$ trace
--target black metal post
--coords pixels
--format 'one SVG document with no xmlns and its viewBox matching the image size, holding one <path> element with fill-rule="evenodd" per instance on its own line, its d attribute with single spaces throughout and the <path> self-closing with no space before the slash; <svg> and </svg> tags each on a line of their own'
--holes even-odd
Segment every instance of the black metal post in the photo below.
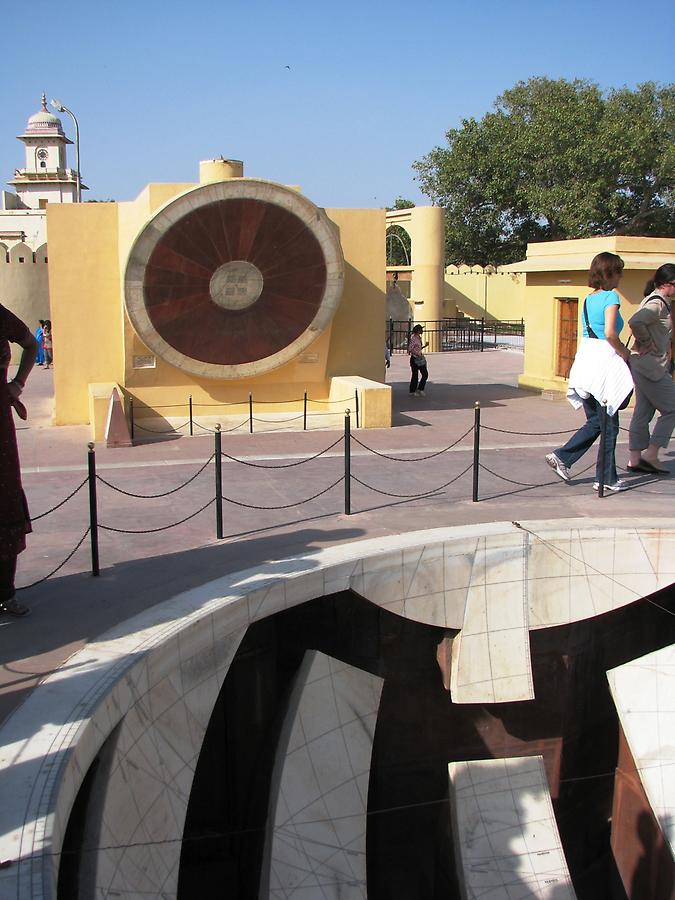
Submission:
<svg viewBox="0 0 675 900">
<path fill-rule="evenodd" d="M 601 477 L 598 484 L 598 497 L 602 498 L 604 494 L 605 462 L 604 464 L 605 454 L 607 423 L 607 412 L 606 405 L 602 403 L 600 411 L 600 442 L 598 454 L 601 461 Z"/>
<path fill-rule="evenodd" d="M 346 408 L 345 412 L 344 435 L 344 488 L 345 510 L 345 515 L 351 515 L 351 444 L 350 421 L 350 410 Z"/>
<path fill-rule="evenodd" d="M 485 319 L 481 317 L 480 336 L 480 351 L 483 352 L 484 350 L 484 346 L 485 324 Z"/>
<path fill-rule="evenodd" d="M 191 394 L 189 397 L 189 432 L 192 437 L 193 435 L 193 400 Z"/>
<path fill-rule="evenodd" d="M 216 534 L 218 540 L 224 538 L 223 529 L 222 490 L 222 454 L 221 445 L 222 437 L 220 424 L 216 424 L 215 429 L 215 455 L 214 459 L 215 463 L 215 490 L 216 512 Z"/>
<path fill-rule="evenodd" d="M 479 476 L 480 450 L 480 404 L 477 400 L 475 403 L 474 436 L 473 469 L 473 491 L 472 498 L 473 502 L 478 502 Z"/>
<path fill-rule="evenodd" d="M 134 439 L 134 411 L 133 398 L 130 398 L 129 404 L 130 418 L 130 437 L 133 442 Z"/>
<path fill-rule="evenodd" d="M 389 340 L 388 347 L 391 353 L 393 350 L 393 333 L 394 329 L 393 324 L 393 319 L 391 316 L 389 319 Z"/>
<path fill-rule="evenodd" d="M 358 428 L 360 427 L 359 404 L 359 398 L 358 389 L 355 389 L 355 401 L 356 423 L 356 427 Z"/>
<path fill-rule="evenodd" d="M 304 392 L 303 415 L 303 430 L 306 431 L 307 429 L 307 404 L 308 400 L 307 395 L 307 391 Z"/>
<path fill-rule="evenodd" d="M 96 478 L 95 444 L 91 441 L 88 445 L 88 486 L 89 492 L 90 526 L 91 564 L 92 576 L 99 576 L 100 572 L 99 561 L 98 534 L 97 509 Z"/>
<path fill-rule="evenodd" d="M 249 393 L 249 430 L 252 435 L 253 433 L 253 402 L 252 393 Z"/>
</svg>

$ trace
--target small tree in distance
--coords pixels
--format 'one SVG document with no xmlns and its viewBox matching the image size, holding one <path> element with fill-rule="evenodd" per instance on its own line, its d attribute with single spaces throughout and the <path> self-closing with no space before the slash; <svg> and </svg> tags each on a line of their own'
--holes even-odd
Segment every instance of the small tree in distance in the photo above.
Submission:
<svg viewBox="0 0 675 900">
<path fill-rule="evenodd" d="M 410 237 L 403 227 L 396 225 L 392 225 L 387 229 L 386 240 L 386 264 L 389 266 L 401 266 L 410 265 L 411 257 L 411 242 Z M 395 200 L 394 207 L 387 207 L 387 211 L 415 208 L 415 202 L 399 197 Z"/>
<path fill-rule="evenodd" d="M 675 84 L 659 87 L 651 82 L 630 88 L 612 89 L 606 95 L 592 82 L 538 77 L 515 85 L 495 100 L 495 109 L 480 120 L 464 119 L 460 128 L 447 131 L 447 147 L 437 147 L 413 165 L 423 192 L 446 210 L 446 263 L 499 264 L 524 258 L 527 242 L 616 234 L 675 236 Z"/>
</svg>

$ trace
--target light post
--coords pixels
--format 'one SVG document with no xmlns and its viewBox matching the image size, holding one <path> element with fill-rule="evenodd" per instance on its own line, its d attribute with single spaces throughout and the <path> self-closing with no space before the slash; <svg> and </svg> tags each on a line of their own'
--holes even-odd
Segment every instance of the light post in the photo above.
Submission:
<svg viewBox="0 0 675 900">
<path fill-rule="evenodd" d="M 79 125 L 76 117 L 72 111 L 56 99 L 51 99 L 51 106 L 61 113 L 65 112 L 70 115 L 73 121 L 75 129 L 76 174 L 76 202 L 81 203 L 81 186 L 80 163 L 79 129 Z"/>
</svg>

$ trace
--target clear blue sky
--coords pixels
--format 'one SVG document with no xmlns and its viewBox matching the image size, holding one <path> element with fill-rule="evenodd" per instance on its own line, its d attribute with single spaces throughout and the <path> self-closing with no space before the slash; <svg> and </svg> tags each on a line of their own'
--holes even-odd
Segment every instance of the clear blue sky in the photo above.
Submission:
<svg viewBox="0 0 675 900">
<path fill-rule="evenodd" d="M 498 95 L 518 81 L 537 75 L 591 79 L 604 88 L 673 80 L 675 37 L 672 3 L 661 0 L 642 5 L 630 0 L 541 0 L 479 0 L 473 3 L 445 0 L 332 2 L 237 0 L 187 2 L 144 0 L 99 4 L 77 0 L 63 5 L 37 0 L 23 10 L 5 14 L 0 64 L 4 79 L 0 138 L 0 177 L 4 183 L 23 162 L 23 146 L 15 139 L 38 106 L 43 90 L 74 110 L 80 122 L 83 179 L 90 187 L 84 199 L 132 200 L 149 181 L 197 181 L 199 160 L 220 156 L 245 160 L 245 174 L 302 186 L 305 195 L 321 206 L 386 206 L 400 195 L 423 203 L 410 164 L 444 141 L 445 132 L 466 117 L 482 118 Z M 63 113 L 65 132 L 73 138 L 71 120 Z"/>
</svg>

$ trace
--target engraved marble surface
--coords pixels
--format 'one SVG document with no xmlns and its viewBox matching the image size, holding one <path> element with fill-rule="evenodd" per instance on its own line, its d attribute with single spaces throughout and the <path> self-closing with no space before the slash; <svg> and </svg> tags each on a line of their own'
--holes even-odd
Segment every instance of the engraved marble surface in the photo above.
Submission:
<svg viewBox="0 0 675 900">
<path fill-rule="evenodd" d="M 611 690 L 622 726 L 644 789 L 653 811 L 675 856 L 675 646 L 671 645 L 611 670 L 607 674 Z"/>
<path fill-rule="evenodd" d="M 341 301 L 344 279 L 344 262 L 338 230 L 323 211 L 293 189 L 261 179 L 239 178 L 198 186 L 170 200 L 143 228 L 129 252 L 124 278 L 125 305 L 134 330 L 148 348 L 173 366 L 195 375 L 212 378 L 242 378 L 262 374 L 289 362 L 305 350 L 329 324 Z"/>
<path fill-rule="evenodd" d="M 306 653 L 298 675 L 283 733 L 278 746 L 271 792 L 270 821 L 272 828 L 266 847 L 267 882 L 260 892 L 260 900 L 303 900 L 318 896 L 326 900 L 366 900 L 366 820 L 368 785 L 373 738 L 383 680 L 318 652 Z"/>
<path fill-rule="evenodd" d="M 457 762 L 449 764 L 450 793 L 455 849 L 461 862 L 460 883 L 464 900 L 505 900 L 509 898 L 539 900 L 574 900 L 575 896 L 562 848 L 547 782 L 542 756 Z"/>
<path fill-rule="evenodd" d="M 622 606 L 675 581 L 675 520 L 617 520 L 613 522 L 571 519 L 548 522 L 497 523 L 429 530 L 344 544 L 223 577 L 176 596 L 123 623 L 70 658 L 65 666 L 40 684 L 0 730 L 0 858 L 19 861 L 10 868 L 0 870 L 0 896 L 10 898 L 55 897 L 57 859 L 74 799 L 91 762 L 114 730 L 120 728 L 114 763 L 134 800 L 123 809 L 123 838 L 142 832 L 141 816 L 150 811 L 160 820 L 152 825 L 164 834 L 179 834 L 186 787 L 179 775 L 189 773 L 217 684 L 225 675 L 231 649 L 249 624 L 288 607 L 346 588 L 399 615 L 451 629 L 467 629 L 488 638 L 471 649 L 475 659 L 466 662 L 460 640 L 456 671 L 469 679 L 453 687 L 453 699 L 461 703 L 463 692 L 489 703 L 502 696 L 500 684 L 509 684 L 509 698 L 529 696 L 527 630 L 587 618 Z M 128 884 L 138 864 L 148 873 L 148 897 L 171 897 L 171 880 L 160 886 L 159 870 L 175 875 L 181 845 L 174 841 L 162 853 L 133 851 L 116 859 L 115 884 Z M 165 751 L 173 760 L 166 769 L 151 764 L 137 769 L 135 753 L 162 736 L 163 724 L 180 715 L 190 741 Z M 149 772 L 164 779 L 169 806 L 157 805 L 154 782 L 147 784 Z M 113 793 L 103 820 L 111 830 L 119 829 Z M 506 652 L 491 639 L 507 632 Z M 109 865 L 102 850 L 101 873 Z"/>
</svg>

